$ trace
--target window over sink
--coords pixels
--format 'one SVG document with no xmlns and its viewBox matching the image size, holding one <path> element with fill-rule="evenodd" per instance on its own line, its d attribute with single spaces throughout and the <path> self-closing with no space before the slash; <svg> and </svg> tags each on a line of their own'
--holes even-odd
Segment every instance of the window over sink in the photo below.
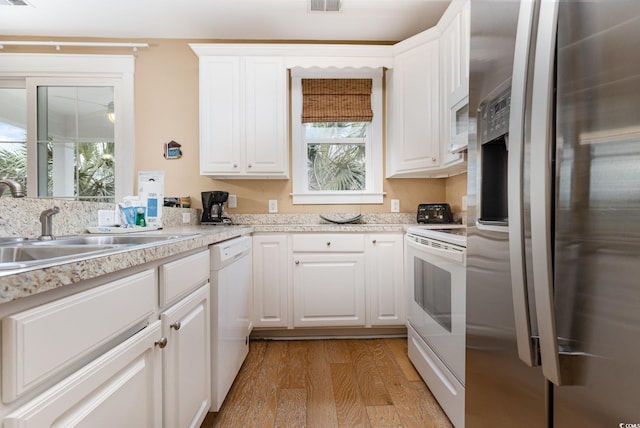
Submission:
<svg viewBox="0 0 640 428">
<path fill-rule="evenodd" d="M 292 140 L 293 204 L 374 204 L 383 202 L 382 181 L 382 69 L 344 70 L 292 69 Z"/>
<path fill-rule="evenodd" d="M 0 54 L 0 175 L 20 180 L 29 196 L 104 202 L 119 200 L 133 187 L 134 170 L 133 159 L 133 56 L 98 55 Z"/>
</svg>

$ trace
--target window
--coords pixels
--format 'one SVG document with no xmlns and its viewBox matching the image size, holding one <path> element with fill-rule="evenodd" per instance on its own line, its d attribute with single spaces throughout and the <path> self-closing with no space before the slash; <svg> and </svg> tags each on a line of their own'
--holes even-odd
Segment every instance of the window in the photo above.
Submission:
<svg viewBox="0 0 640 428">
<path fill-rule="evenodd" d="M 120 199 L 133 190 L 133 58 L 126 56 L 42 55 L 22 55 L 2 54 L 0 64 L 0 176 L 7 176 L 21 181 L 29 196 L 60 198 L 89 201 L 112 202 Z"/>
<path fill-rule="evenodd" d="M 329 72 L 324 71 L 292 70 L 293 188 L 293 204 L 354 204 L 383 202 L 382 183 L 382 70 Z"/>
<path fill-rule="evenodd" d="M 0 177 L 8 177 L 16 180 L 21 183 L 24 190 L 26 190 L 27 162 L 27 121 L 26 90 L 20 81 L 6 81 L 0 84 Z"/>
</svg>

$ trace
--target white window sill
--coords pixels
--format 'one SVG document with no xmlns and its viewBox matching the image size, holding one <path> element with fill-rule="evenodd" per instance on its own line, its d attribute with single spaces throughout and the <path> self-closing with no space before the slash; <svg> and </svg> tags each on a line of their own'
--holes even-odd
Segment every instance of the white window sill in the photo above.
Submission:
<svg viewBox="0 0 640 428">
<path fill-rule="evenodd" d="M 295 194 L 291 194 L 293 204 L 319 204 L 323 205 L 340 204 L 383 204 L 384 193 L 371 193 L 321 192 L 313 192 L 315 193 Z"/>
</svg>

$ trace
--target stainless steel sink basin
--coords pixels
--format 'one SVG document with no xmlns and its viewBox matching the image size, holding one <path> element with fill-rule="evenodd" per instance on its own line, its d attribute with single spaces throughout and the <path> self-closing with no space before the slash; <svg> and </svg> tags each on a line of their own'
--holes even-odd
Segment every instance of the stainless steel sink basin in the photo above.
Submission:
<svg viewBox="0 0 640 428">
<path fill-rule="evenodd" d="M 187 239 L 198 234 L 184 235 L 167 234 L 147 235 L 132 235 L 81 235 L 61 237 L 56 239 L 43 241 L 35 240 L 14 240 L 0 241 L 0 271 L 37 267 L 58 263 L 84 259 L 91 256 L 102 255 L 132 249 L 151 246 L 165 242 Z"/>
<path fill-rule="evenodd" d="M 79 256 L 86 256 L 90 254 L 103 252 L 112 250 L 119 246 L 113 245 L 63 245 L 51 246 L 47 245 L 43 246 L 39 245 L 22 244 L 20 245 L 6 245 L 0 246 L 0 270 L 13 269 L 21 268 L 56 260 Z"/>
<path fill-rule="evenodd" d="M 78 235 L 80 236 L 64 237 L 49 241 L 32 241 L 31 245 L 38 246 L 80 245 L 78 246 L 95 245 L 125 245 L 129 246 L 134 245 L 136 246 L 157 243 L 165 241 L 173 240 L 184 237 L 183 235 Z"/>
</svg>

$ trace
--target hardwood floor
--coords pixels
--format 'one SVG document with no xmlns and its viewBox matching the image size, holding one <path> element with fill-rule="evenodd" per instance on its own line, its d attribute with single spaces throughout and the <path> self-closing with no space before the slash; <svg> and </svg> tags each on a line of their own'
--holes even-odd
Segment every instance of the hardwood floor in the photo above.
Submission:
<svg viewBox="0 0 640 428">
<path fill-rule="evenodd" d="M 209 413 L 200 428 L 222 427 L 226 428 L 243 427 L 329 428 L 334 427 L 393 427 L 448 428 L 452 425 L 407 358 L 406 338 L 362 339 L 253 341 L 250 345 L 250 352 L 219 413 Z"/>
</svg>

